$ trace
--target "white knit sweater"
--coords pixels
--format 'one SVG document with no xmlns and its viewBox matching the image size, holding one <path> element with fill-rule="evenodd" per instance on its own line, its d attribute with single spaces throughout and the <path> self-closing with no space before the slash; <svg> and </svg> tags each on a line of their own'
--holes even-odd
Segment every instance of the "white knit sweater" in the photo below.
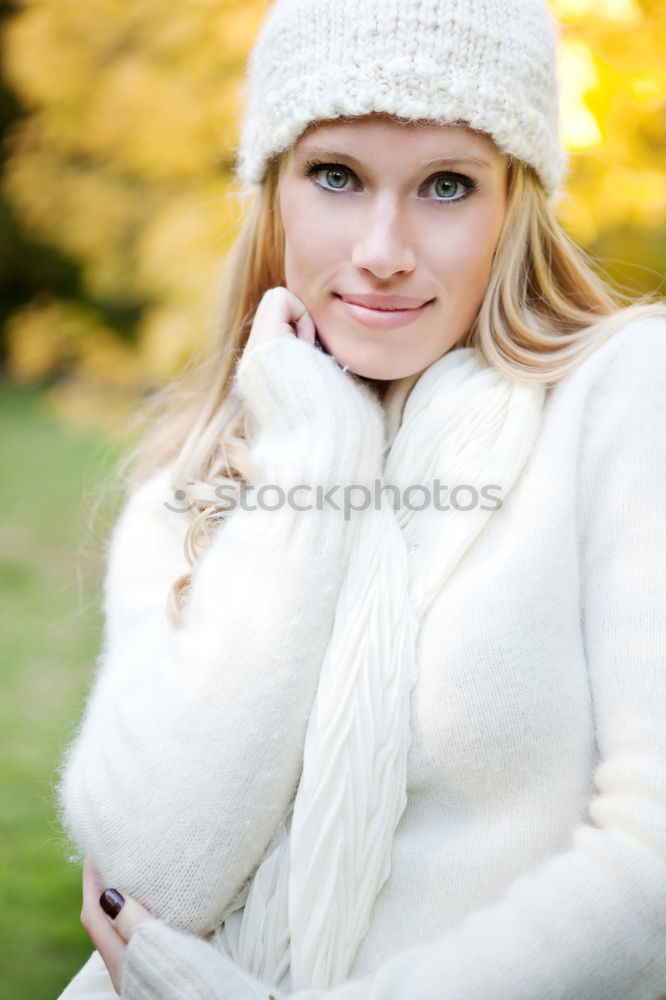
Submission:
<svg viewBox="0 0 666 1000">
<path fill-rule="evenodd" d="M 627 324 L 547 394 L 541 431 L 521 478 L 451 577 L 424 620 L 418 648 L 418 678 L 413 694 L 406 809 L 395 834 L 390 877 L 381 891 L 347 983 L 326 991 L 285 992 L 246 975 L 232 961 L 215 932 L 253 873 L 297 790 L 305 729 L 345 563 L 350 522 L 331 511 L 235 511 L 197 565 L 187 628 L 175 633 L 163 615 L 169 584 L 187 568 L 182 549 L 187 517 L 163 506 L 176 503 L 161 471 L 129 498 L 111 541 L 105 592 L 106 639 L 82 727 L 65 761 L 59 790 L 63 819 L 75 844 L 98 868 L 104 882 L 134 895 L 159 918 L 142 925 L 129 943 L 122 992 L 130 1000 L 267 1000 L 268 996 L 342 1000 L 657 1000 L 666 989 L 666 321 L 652 317 Z M 253 453 L 269 483 L 372 482 L 381 474 L 383 435 L 371 411 L 327 375 L 312 348 L 294 339 L 259 345 L 244 360 L 240 386 L 261 430 Z M 400 418 L 399 406 L 389 414 L 389 437 Z M 405 379 L 400 406 L 415 379 Z"/>
</svg>

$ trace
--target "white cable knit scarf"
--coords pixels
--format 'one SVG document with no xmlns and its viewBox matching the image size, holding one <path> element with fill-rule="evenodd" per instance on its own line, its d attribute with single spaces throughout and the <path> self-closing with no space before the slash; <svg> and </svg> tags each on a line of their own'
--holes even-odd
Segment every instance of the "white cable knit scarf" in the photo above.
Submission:
<svg viewBox="0 0 666 1000">
<path fill-rule="evenodd" d="M 392 506 L 389 491 L 384 491 L 382 505 L 356 514 L 349 566 L 339 595 L 332 634 L 327 647 L 306 735 L 302 774 L 292 814 L 277 833 L 251 883 L 244 908 L 228 915 L 227 926 L 237 920 L 238 948 L 229 949 L 240 966 L 272 985 L 288 984 L 289 989 L 327 988 L 347 978 L 359 944 L 367 931 L 374 900 L 389 874 L 393 836 L 406 804 L 406 765 L 410 742 L 410 693 L 416 679 L 416 645 L 420 626 L 430 605 L 497 507 L 482 497 L 472 509 L 438 509 L 431 503 L 419 510 Z M 452 350 L 422 372 L 406 401 L 401 424 L 385 459 L 384 482 L 404 491 L 418 483 L 431 489 L 434 478 L 446 486 L 500 487 L 493 492 L 504 502 L 531 450 L 539 428 L 545 392 L 543 384 L 518 383 L 481 362 L 472 347 Z M 411 507 L 423 506 L 423 491 L 407 494 Z"/>
</svg>

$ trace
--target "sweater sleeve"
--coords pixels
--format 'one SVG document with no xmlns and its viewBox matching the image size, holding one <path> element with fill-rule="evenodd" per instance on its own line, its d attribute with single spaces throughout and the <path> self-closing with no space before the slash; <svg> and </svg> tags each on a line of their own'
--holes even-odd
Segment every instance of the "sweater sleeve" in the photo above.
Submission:
<svg viewBox="0 0 666 1000">
<path fill-rule="evenodd" d="M 59 769 L 58 796 L 61 819 L 81 858 L 88 856 L 106 884 L 122 886 L 154 914 L 176 926 L 204 935 L 218 925 L 259 863 L 294 796 L 300 775 L 306 727 L 347 561 L 353 512 L 345 511 L 339 486 L 372 483 L 381 473 L 384 439 L 383 411 L 376 395 L 329 356 L 295 337 L 258 344 L 241 358 L 233 388 L 246 403 L 256 427 L 250 456 L 267 491 L 263 505 L 250 495 L 230 513 L 195 566 L 183 625 L 175 630 L 166 619 L 165 607 L 169 585 L 188 568 L 182 551 L 186 524 L 164 469 L 132 493 L 116 524 L 110 543 L 104 593 L 105 624 L 103 647 L 83 719 Z M 318 502 L 317 485 L 334 490 L 330 503 Z M 277 500 L 298 486 L 292 502 Z"/>
<path fill-rule="evenodd" d="M 351 980 L 327 991 L 305 990 L 291 995 L 291 1000 L 568 1000 L 654 1000 L 666 994 L 666 579 L 666 520 L 663 501 L 666 496 L 666 323 L 659 319 L 627 336 L 590 394 L 580 458 L 581 592 L 584 633 L 599 756 L 586 818 L 572 833 L 571 847 L 518 878 L 498 901 L 473 911 L 459 925 L 434 940 L 398 952 L 363 980 Z M 248 977 L 202 941 L 217 969 L 219 986 L 202 995 L 212 1000 L 266 1000 L 270 991 Z M 153 958 L 151 975 L 167 976 L 168 963 L 199 968 L 195 953 L 184 936 L 176 945 L 155 925 L 144 933 L 163 940 L 162 964 Z M 159 995 L 142 991 L 147 941 L 140 937 L 128 947 L 125 975 L 131 1000 Z M 182 994 L 165 992 L 167 1000 L 179 1000 Z"/>
<path fill-rule="evenodd" d="M 173 928 L 158 919 L 151 919 L 141 924 L 134 932 L 128 944 L 122 971 L 121 994 L 123 1000 L 290 1000 L 284 990 L 275 988 L 243 970 L 208 941 Z M 315 990 L 290 995 L 303 1000 L 317 1000 L 334 996 L 336 1000 L 359 1000 L 369 994 L 364 991 L 370 982 L 370 976 L 353 981 L 330 992 Z"/>
</svg>

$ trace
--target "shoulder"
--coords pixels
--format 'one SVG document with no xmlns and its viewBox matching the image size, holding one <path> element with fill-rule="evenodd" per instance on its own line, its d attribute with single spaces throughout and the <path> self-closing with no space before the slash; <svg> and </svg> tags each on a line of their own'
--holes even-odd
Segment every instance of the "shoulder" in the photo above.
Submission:
<svg viewBox="0 0 666 1000">
<path fill-rule="evenodd" d="M 607 348 L 607 355 L 591 387 L 587 407 L 590 420 L 601 417 L 608 430 L 621 421 L 627 433 L 633 428 L 639 435 L 642 427 L 647 436 L 659 429 L 663 423 L 666 400 L 666 310 L 663 315 L 652 313 L 632 318 L 621 326 L 601 349 Z"/>
<path fill-rule="evenodd" d="M 661 313 L 657 310 L 640 313 L 634 307 L 622 310 L 589 331 L 590 352 L 563 378 L 548 390 L 549 407 L 558 414 L 558 419 L 573 419 L 589 426 L 595 423 L 595 417 L 599 412 L 607 418 L 609 413 L 632 407 L 655 405 L 657 401 L 666 402 L 666 305 Z"/>
<path fill-rule="evenodd" d="M 611 467 L 631 453 L 642 462 L 659 461 L 666 437 L 663 431 L 666 408 L 666 308 L 639 312 L 634 306 L 612 315 L 590 331 L 590 352 L 563 378 L 548 389 L 542 433 L 548 447 L 556 453 L 561 446 L 575 459 L 581 483 L 593 484 L 596 478 L 606 478 Z"/>
<path fill-rule="evenodd" d="M 582 365 L 577 375 L 583 382 L 583 390 L 579 396 L 581 434 L 580 443 L 580 463 L 581 485 L 595 491 L 612 481 L 615 491 L 621 491 L 621 481 L 640 481 L 648 491 L 666 471 L 666 435 L 664 431 L 666 408 L 666 310 L 663 315 L 652 313 L 629 317 Z"/>
<path fill-rule="evenodd" d="M 588 384 L 590 389 L 598 389 L 602 394 L 606 385 L 620 380 L 628 389 L 632 384 L 658 388 L 666 386 L 666 306 L 662 312 L 636 313 L 630 309 L 619 312 L 611 321 L 611 332 L 581 364 L 573 375 Z"/>
</svg>

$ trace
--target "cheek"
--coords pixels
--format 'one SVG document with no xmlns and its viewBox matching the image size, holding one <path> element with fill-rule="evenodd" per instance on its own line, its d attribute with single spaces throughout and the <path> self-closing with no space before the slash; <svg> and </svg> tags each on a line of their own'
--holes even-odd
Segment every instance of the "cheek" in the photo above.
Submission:
<svg viewBox="0 0 666 1000">
<path fill-rule="evenodd" d="M 300 271 L 307 263 L 311 255 L 311 238 L 308 232 L 308 227 L 303 225 L 303 216 L 299 213 L 285 213 L 283 217 L 285 237 L 285 269 L 288 280 L 291 273 Z"/>
<path fill-rule="evenodd" d="M 323 287 L 331 284 L 345 259 L 345 253 L 349 258 L 349 227 L 342 225 L 339 217 L 333 217 L 331 213 L 304 203 L 302 198 L 298 210 L 289 211 L 289 206 L 285 206 L 283 221 L 285 233 L 285 276 L 288 288 L 300 298 L 316 296 Z"/>
<path fill-rule="evenodd" d="M 488 281 L 493 255 L 501 229 L 501 218 L 489 208 L 488 211 L 481 211 L 472 218 L 461 220 L 461 224 L 450 231 L 446 243 L 446 249 L 441 254 L 441 271 L 448 286 L 462 294 L 468 295 L 475 290 L 481 298 Z"/>
<path fill-rule="evenodd" d="M 297 295 L 301 294 L 303 284 L 313 289 L 322 280 L 329 270 L 331 254 L 331 243 L 315 226 L 305 225 L 299 220 L 289 231 L 285 230 L 285 275 L 289 288 Z"/>
</svg>

